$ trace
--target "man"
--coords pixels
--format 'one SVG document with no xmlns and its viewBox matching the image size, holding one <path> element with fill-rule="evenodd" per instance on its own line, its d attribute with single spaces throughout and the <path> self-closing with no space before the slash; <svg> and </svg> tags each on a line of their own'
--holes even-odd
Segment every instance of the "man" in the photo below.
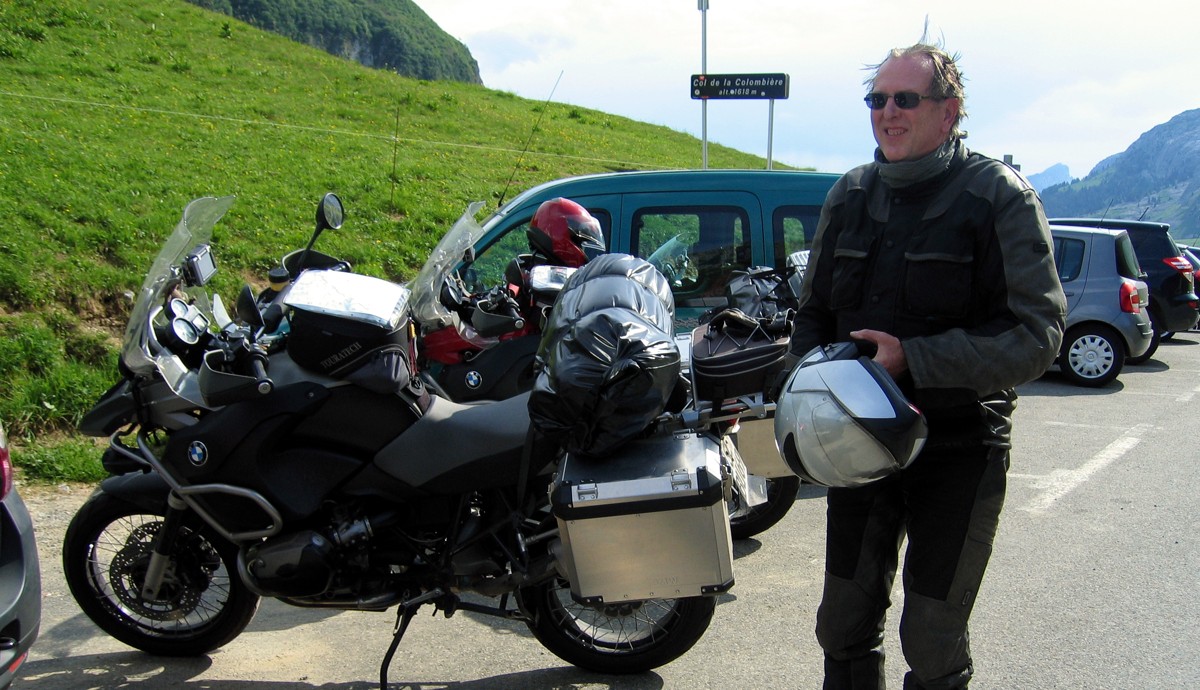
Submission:
<svg viewBox="0 0 1200 690">
<path fill-rule="evenodd" d="M 1061 342 L 1065 301 L 1054 265 L 1048 227 L 1039 198 L 1024 178 L 1003 164 L 967 150 L 959 126 L 964 115 L 962 78 L 954 59 L 939 47 L 921 43 L 891 52 L 868 80 L 872 126 L 878 146 L 873 162 L 846 173 L 828 194 L 814 241 L 791 345 L 795 357 L 818 345 L 849 340 L 864 342 L 927 419 L 930 434 L 924 450 L 907 469 L 865 486 L 828 490 L 826 577 L 815 633 L 825 653 L 825 688 L 884 688 L 884 623 L 902 540 L 909 538 L 902 577 L 905 596 L 899 631 L 908 668 L 904 688 L 965 688 L 973 673 L 966 626 L 988 561 L 1004 497 L 1015 386 L 1040 376 L 1054 360 Z"/>
</svg>

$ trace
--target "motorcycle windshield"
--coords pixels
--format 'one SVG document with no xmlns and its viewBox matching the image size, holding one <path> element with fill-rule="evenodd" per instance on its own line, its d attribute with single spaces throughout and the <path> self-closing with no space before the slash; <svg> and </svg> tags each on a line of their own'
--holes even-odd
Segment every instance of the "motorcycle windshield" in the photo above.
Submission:
<svg viewBox="0 0 1200 690">
<path fill-rule="evenodd" d="M 149 375 L 157 370 L 173 391 L 189 400 L 197 401 L 201 399 L 196 388 L 195 376 L 178 356 L 158 341 L 154 328 L 155 319 L 160 315 L 169 295 L 180 297 L 192 304 L 214 324 L 212 304 L 203 286 L 189 286 L 184 283 L 182 267 L 185 258 L 197 247 L 210 242 L 215 224 L 231 206 L 235 197 L 228 196 L 219 198 L 209 197 L 197 199 L 189 203 L 174 231 L 163 245 L 153 263 L 138 294 L 123 341 L 121 358 L 126 367 L 138 375 Z"/>
<path fill-rule="evenodd" d="M 447 277 L 463 261 L 467 251 L 472 248 L 483 234 L 483 229 L 475 220 L 475 216 L 484 203 L 474 201 L 443 237 L 431 253 L 427 261 L 411 284 L 411 303 L 414 317 L 419 324 L 445 326 L 452 322 L 452 312 L 440 302 L 442 287 Z"/>
<path fill-rule="evenodd" d="M 673 266 L 679 263 L 681 259 L 686 257 L 690 246 L 682 240 L 680 235 L 676 235 L 670 239 L 650 255 L 646 260 L 662 273 L 665 267 L 669 266 Z"/>
</svg>

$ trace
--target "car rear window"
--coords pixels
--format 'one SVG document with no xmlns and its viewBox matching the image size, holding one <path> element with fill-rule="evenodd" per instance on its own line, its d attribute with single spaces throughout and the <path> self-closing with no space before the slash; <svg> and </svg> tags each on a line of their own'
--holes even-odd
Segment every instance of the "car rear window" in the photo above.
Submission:
<svg viewBox="0 0 1200 690">
<path fill-rule="evenodd" d="M 1158 260 L 1179 255 L 1177 244 L 1167 231 L 1155 230 L 1139 230 L 1130 233 L 1134 248 L 1138 256 L 1148 259 Z"/>
<path fill-rule="evenodd" d="M 1116 252 L 1116 260 L 1117 270 L 1120 275 L 1126 278 L 1136 280 L 1142 279 L 1144 275 L 1129 237 L 1124 235 L 1118 237 L 1115 244 Z"/>
</svg>

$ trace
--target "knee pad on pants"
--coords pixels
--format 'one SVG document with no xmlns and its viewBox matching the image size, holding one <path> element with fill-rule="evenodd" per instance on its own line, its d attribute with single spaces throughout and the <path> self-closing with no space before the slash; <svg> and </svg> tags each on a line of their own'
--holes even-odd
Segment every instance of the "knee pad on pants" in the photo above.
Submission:
<svg viewBox="0 0 1200 690">
<path fill-rule="evenodd" d="M 816 636 L 821 648 L 831 657 L 839 660 L 854 659 L 882 646 L 884 637 L 884 621 L 888 600 L 881 601 L 870 596 L 855 582 L 834 576 L 826 573 L 822 600 L 817 613 Z"/>
<path fill-rule="evenodd" d="M 910 592 L 905 595 L 904 609 L 900 625 L 901 646 L 905 659 L 922 688 L 953 688 L 964 687 L 971 676 L 971 660 L 967 625 L 971 607 L 954 602 L 939 601 Z"/>
</svg>

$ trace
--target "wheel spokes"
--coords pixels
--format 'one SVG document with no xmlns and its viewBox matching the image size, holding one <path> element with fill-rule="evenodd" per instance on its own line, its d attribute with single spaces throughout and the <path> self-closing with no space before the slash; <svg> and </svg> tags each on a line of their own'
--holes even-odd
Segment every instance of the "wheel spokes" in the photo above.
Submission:
<svg viewBox="0 0 1200 690">
<path fill-rule="evenodd" d="M 212 546 L 204 539 L 185 530 L 177 541 L 178 551 L 165 574 L 158 599 L 148 602 L 141 597 L 141 588 L 149 559 L 154 536 L 161 525 L 161 517 L 150 515 L 134 515 L 116 520 L 99 533 L 90 548 L 87 568 L 94 595 L 131 627 L 153 636 L 189 635 L 210 624 L 224 608 L 231 596 L 230 576 Z"/>
</svg>

